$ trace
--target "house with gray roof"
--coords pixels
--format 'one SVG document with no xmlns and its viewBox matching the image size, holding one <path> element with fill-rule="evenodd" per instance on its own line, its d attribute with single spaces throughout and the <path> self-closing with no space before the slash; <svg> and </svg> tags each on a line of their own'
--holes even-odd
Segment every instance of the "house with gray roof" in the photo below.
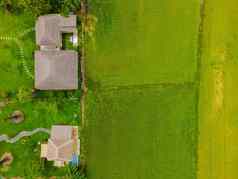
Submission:
<svg viewBox="0 0 238 179">
<path fill-rule="evenodd" d="M 62 47 L 62 34 L 65 33 L 73 33 L 74 36 L 77 36 L 77 20 L 75 15 L 71 15 L 68 17 L 64 17 L 58 14 L 51 14 L 49 15 L 40 16 L 36 23 L 36 43 L 41 47 L 60 48 Z"/>
<path fill-rule="evenodd" d="M 35 88 L 41 90 L 73 90 L 78 88 L 78 52 L 71 50 L 62 50 L 62 35 L 65 33 L 72 33 L 73 37 L 77 38 L 77 20 L 75 15 L 71 15 L 67 17 L 64 17 L 58 14 L 50 14 L 48 15 L 40 16 L 36 23 L 36 42 L 40 50 L 35 51 Z"/>
<path fill-rule="evenodd" d="M 68 50 L 62 50 L 58 51 L 36 51 L 35 54 L 35 88 L 43 90 L 47 90 L 68 89 L 77 89 L 78 87 L 78 64 L 77 60 L 78 56 L 77 52 Z"/>
</svg>

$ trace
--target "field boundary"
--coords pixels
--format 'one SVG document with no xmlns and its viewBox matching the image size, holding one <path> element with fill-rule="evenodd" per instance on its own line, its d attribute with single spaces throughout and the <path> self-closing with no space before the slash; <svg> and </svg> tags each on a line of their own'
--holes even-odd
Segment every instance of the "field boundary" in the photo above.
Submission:
<svg viewBox="0 0 238 179">
<path fill-rule="evenodd" d="M 197 134 L 196 138 L 197 142 L 196 158 L 197 178 L 199 178 L 199 174 L 198 176 L 199 170 L 199 142 L 200 124 L 200 117 L 199 110 L 200 92 L 201 73 L 202 57 L 203 52 L 202 48 L 203 46 L 203 42 L 204 36 L 203 38 L 204 32 L 205 8 L 205 6 L 206 0 L 200 0 L 200 19 L 198 33 L 198 41 L 197 48 L 198 46 L 197 55 L 197 72 L 196 79 L 197 87 L 196 98 L 197 98 L 196 102 L 196 106 L 197 124 Z"/>
<path fill-rule="evenodd" d="M 81 31 L 81 44 L 82 44 L 81 48 L 80 65 L 81 83 L 81 91 L 82 93 L 80 101 L 81 120 L 81 125 L 80 132 L 83 134 L 84 134 L 85 127 L 87 124 L 85 114 L 85 99 L 87 94 L 87 90 L 86 75 L 85 69 L 86 71 L 85 63 L 86 51 L 85 47 L 86 35 L 85 27 L 87 19 L 87 0 L 82 0 L 81 3 L 81 16 L 82 20 L 81 25 L 82 30 Z M 86 163 L 87 158 L 86 160 L 87 146 L 86 148 L 87 138 L 85 137 L 83 137 L 85 135 L 81 135 L 82 137 L 81 139 L 81 159 L 82 163 Z"/>
<path fill-rule="evenodd" d="M 195 86 L 198 84 L 195 82 L 185 82 L 183 83 L 165 83 L 149 84 L 133 85 L 128 85 L 112 86 L 95 86 L 92 88 L 93 90 L 102 91 L 111 91 L 124 90 L 128 90 L 139 89 L 137 90 L 144 89 L 154 89 L 168 87 L 178 87 L 191 86 Z"/>
</svg>

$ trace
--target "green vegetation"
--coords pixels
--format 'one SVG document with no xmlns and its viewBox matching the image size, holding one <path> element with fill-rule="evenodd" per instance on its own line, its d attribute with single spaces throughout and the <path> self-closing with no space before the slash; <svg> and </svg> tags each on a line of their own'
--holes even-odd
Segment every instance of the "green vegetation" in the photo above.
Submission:
<svg viewBox="0 0 238 179">
<path fill-rule="evenodd" d="M 195 80 L 197 68 L 197 43 L 199 19 L 199 0 L 185 0 L 181 1 L 161 0 L 151 0 L 147 1 L 143 0 L 138 1 L 136 0 L 110 0 L 102 4 L 100 0 L 89 0 L 89 12 L 97 17 L 98 21 L 96 25 L 96 31 L 94 35 L 94 39 L 87 43 L 87 61 L 86 59 L 87 76 L 89 79 L 106 86 L 154 84 L 161 83 L 175 83 L 192 82 Z"/>
<path fill-rule="evenodd" d="M 74 45 L 72 41 L 71 40 L 71 39 L 73 35 L 74 34 L 68 33 L 64 34 L 62 34 L 62 42 L 63 40 L 62 45 L 62 49 L 75 50 L 77 50 L 78 47 Z"/>
<path fill-rule="evenodd" d="M 34 16 L 38 16 L 43 14 L 52 13 L 61 13 L 65 15 L 67 15 L 71 12 L 77 12 L 80 8 L 80 0 L 1 0 L 0 3 L 0 8 L 7 12 L 14 13 L 14 14 L 29 13 Z"/>
<path fill-rule="evenodd" d="M 39 159 L 40 151 L 39 142 L 47 140 L 48 136 L 44 134 L 39 134 L 21 140 L 14 144 L 0 143 L 0 156 L 6 152 L 12 152 L 14 160 L 9 168 L 0 167 L 0 174 L 7 177 L 20 176 L 27 178 L 58 176 L 66 176 L 73 179 L 83 179 L 86 167 L 89 179 L 121 179 L 125 178 L 134 179 L 216 179 L 221 178 L 238 179 L 236 168 L 238 164 L 237 146 L 238 126 L 237 67 L 237 41 L 238 35 L 237 0 L 232 0 L 228 3 L 224 0 L 214 0 L 204 1 L 204 8 L 201 0 L 88 0 L 87 11 L 81 9 L 81 0 L 0 0 L 0 134 L 5 133 L 12 136 L 23 130 L 30 130 L 40 127 L 50 128 L 52 124 L 80 124 L 80 102 L 81 92 L 41 92 L 33 90 L 33 52 L 35 48 L 34 27 L 36 17 L 42 14 L 53 13 L 60 13 L 66 16 L 71 12 L 83 17 L 83 30 L 86 35 L 86 39 L 81 39 L 80 46 L 86 49 L 80 55 L 86 54 L 86 76 L 88 90 L 82 104 L 86 106 L 84 124 L 81 135 L 83 143 L 83 167 L 75 168 L 54 168 L 51 163 Z M 12 124 L 9 118 L 14 110 L 21 110 L 25 116 L 25 122 L 18 124 Z M 63 36 L 63 48 L 75 49 L 70 42 L 68 34 Z"/>
<path fill-rule="evenodd" d="M 27 87 L 32 85 L 32 79 L 28 77 L 25 71 L 24 64 L 26 64 L 27 68 L 33 73 L 32 69 L 33 65 L 33 59 L 32 55 L 34 51 L 35 46 L 33 33 L 30 32 L 24 36 L 20 37 L 22 33 L 23 33 L 32 28 L 34 23 L 34 18 L 33 18 L 26 14 L 23 14 L 19 16 L 11 15 L 0 12 L 0 19 L 1 23 L 0 32 L 0 58 L 1 56 L 0 64 L 1 68 L 0 69 L 1 78 L 0 83 L 1 95 L 8 95 L 3 93 L 12 93 L 17 91 L 17 89 Z M 23 48 L 24 59 L 21 59 L 20 55 L 20 48 Z M 15 38 L 19 39 L 20 45 L 13 39 L 3 39 L 8 37 Z"/>
<path fill-rule="evenodd" d="M 52 162 L 51 164 L 50 162 L 44 163 L 43 159 L 42 162 L 39 157 L 40 155 L 40 148 L 39 141 L 43 141 L 47 139 L 48 137 L 47 135 L 39 134 L 37 134 L 28 139 L 23 139 L 18 142 L 15 144 L 0 144 L 0 155 L 2 155 L 4 151 L 11 151 L 14 157 L 14 160 L 9 169 L 1 168 L 0 166 L 0 171 L 1 175 L 11 177 L 17 176 L 21 176 L 27 178 L 27 179 L 34 178 L 38 176 L 48 176 L 57 175 L 61 176 L 66 174 L 68 170 L 64 169 L 60 169 L 60 170 L 55 167 L 52 166 Z M 10 128 L 13 130 L 15 129 Z"/>
<path fill-rule="evenodd" d="M 205 2 L 203 36 L 202 45 L 201 74 L 200 96 L 199 113 L 200 117 L 199 121 L 200 135 L 199 139 L 200 143 L 199 152 L 199 161 L 198 166 L 199 171 L 198 179 L 210 179 L 225 178 L 234 179 L 238 178 L 237 168 L 238 162 L 238 139 L 238 122 L 237 118 L 238 110 L 238 97 L 237 93 L 238 83 L 238 60 L 237 40 L 238 34 L 238 22 L 237 9 L 238 1 L 232 0 L 228 3 L 224 0 L 211 0 Z"/>
<path fill-rule="evenodd" d="M 151 179 L 158 178 L 175 179 L 173 178 L 196 179 L 196 160 L 197 130 L 196 107 L 196 91 L 194 85 L 182 85 L 162 86 L 164 85 L 153 88 L 140 88 L 132 89 L 106 90 L 89 93 L 87 101 L 87 118 L 89 122 L 88 134 L 89 138 L 88 151 L 88 177 L 94 179 L 104 178 L 104 179 L 127 178 L 147 178 Z"/>
<path fill-rule="evenodd" d="M 89 91 L 86 98 L 86 121 L 87 127 L 85 133 L 87 140 L 87 162 L 89 179 L 145 178 L 150 179 L 195 179 L 197 168 L 197 105 L 198 101 L 197 76 L 198 33 L 200 20 L 200 4 L 198 0 L 193 1 L 185 0 L 181 1 L 155 0 L 126 1 L 112 0 L 102 3 L 98 0 L 89 0 L 89 13 L 97 18 L 97 22 L 94 34 L 90 33 L 86 45 L 86 68 Z"/>
<path fill-rule="evenodd" d="M 26 130 L 26 131 L 41 127 L 49 128 L 54 124 L 67 124 L 80 125 L 80 109 L 79 102 L 81 94 L 80 90 L 73 92 L 65 92 L 61 91 L 57 92 L 42 92 L 34 90 L 33 82 L 34 80 L 31 76 L 34 72 L 33 66 L 34 67 L 33 55 L 35 48 L 35 33 L 33 29 L 35 22 L 35 17 L 28 13 L 21 13 L 17 15 L 13 13 L 0 11 L 0 20 L 1 24 L 0 29 L 0 134 L 6 134 L 12 137 L 21 131 Z M 8 177 L 20 176 L 31 179 L 40 176 L 48 178 L 51 176 L 64 176 L 69 174 L 69 170 L 65 168 L 60 169 L 53 167 L 52 163 L 40 160 L 40 147 L 39 143 L 47 140 L 48 135 L 40 133 L 30 137 L 19 140 L 16 144 L 10 144 L 2 142 L 0 144 L 0 158 L 4 152 L 11 152 L 14 158 L 13 162 L 9 168 L 7 168 L 0 166 L 0 175 Z M 24 113 L 25 119 L 21 124 L 13 124 L 9 118 L 15 110 L 19 110 Z M 23 51 L 24 58 L 21 57 L 21 48 Z"/>
</svg>

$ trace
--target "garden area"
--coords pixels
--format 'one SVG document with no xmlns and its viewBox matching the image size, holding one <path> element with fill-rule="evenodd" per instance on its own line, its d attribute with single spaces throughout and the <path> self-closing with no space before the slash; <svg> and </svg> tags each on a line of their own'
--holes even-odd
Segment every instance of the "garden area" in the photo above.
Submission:
<svg viewBox="0 0 238 179">
<path fill-rule="evenodd" d="M 34 89 L 34 50 L 37 48 L 35 44 L 35 32 L 34 28 L 36 18 L 41 14 L 62 12 L 64 14 L 72 10 L 79 9 L 80 4 L 75 1 L 71 8 L 65 5 L 68 1 L 56 8 L 48 4 L 46 8 L 45 1 L 37 1 L 36 5 L 33 1 L 11 1 L 0 1 L 0 20 L 1 24 L 0 31 L 0 135 L 5 134 L 12 138 L 22 131 L 31 131 L 37 128 L 45 128 L 50 129 L 52 125 L 59 124 L 64 125 L 80 125 L 80 101 L 81 93 L 80 89 L 75 91 L 59 91 L 55 92 L 51 91 L 39 91 Z M 53 176 L 60 177 L 67 176 L 73 178 L 72 171 L 69 167 L 61 168 L 54 167 L 52 162 L 48 162 L 40 159 L 40 144 L 49 138 L 49 134 L 39 133 L 29 137 L 25 137 L 14 143 L 0 142 L 0 159 L 5 153 L 10 153 L 13 158 L 12 163 L 8 166 L 4 166 L 0 161 L 0 176 L 10 178 L 14 177 L 33 178 L 40 177 L 49 178 Z M 20 113 L 22 122 L 16 123 L 14 116 L 16 112 Z M 65 37 L 65 48 L 73 48 L 69 41 L 69 37 Z M 55 6 L 57 3 L 51 2 Z"/>
</svg>

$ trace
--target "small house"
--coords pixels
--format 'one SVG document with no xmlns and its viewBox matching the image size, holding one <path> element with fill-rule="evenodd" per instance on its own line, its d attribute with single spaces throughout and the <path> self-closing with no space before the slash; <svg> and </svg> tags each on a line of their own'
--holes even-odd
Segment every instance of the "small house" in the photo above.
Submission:
<svg viewBox="0 0 238 179">
<path fill-rule="evenodd" d="M 49 161 L 54 161 L 54 165 L 58 167 L 61 167 L 70 162 L 76 159 L 75 158 L 75 157 L 79 158 L 78 157 L 80 153 L 80 142 L 78 136 L 78 127 L 76 126 L 59 125 L 55 125 L 54 127 L 53 125 L 51 132 L 50 137 L 48 140 L 47 144 L 42 144 L 41 147 L 41 158 L 45 158 Z"/>
<path fill-rule="evenodd" d="M 73 33 L 72 37 L 74 40 L 74 44 L 76 44 L 77 38 L 77 20 L 75 15 L 71 15 L 67 17 L 64 17 L 58 14 L 50 14 L 48 15 L 40 16 L 36 23 L 36 42 L 39 47 L 39 50 L 35 51 L 35 88 L 41 90 L 73 90 L 78 89 L 78 53 L 75 51 L 62 49 L 62 35 L 65 33 Z"/>
</svg>

